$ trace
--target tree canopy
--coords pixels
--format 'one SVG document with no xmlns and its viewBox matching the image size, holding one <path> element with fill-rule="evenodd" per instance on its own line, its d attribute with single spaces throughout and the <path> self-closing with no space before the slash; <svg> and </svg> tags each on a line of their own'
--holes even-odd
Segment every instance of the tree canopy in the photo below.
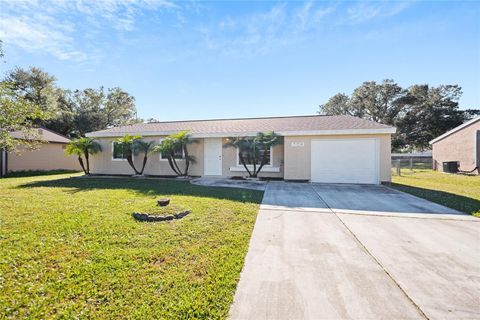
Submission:
<svg viewBox="0 0 480 320">
<path fill-rule="evenodd" d="M 33 119 L 45 119 L 48 117 L 48 113 L 43 112 L 39 106 L 27 100 L 17 96 L 9 83 L 5 82 L 0 82 L 0 149 L 8 151 L 16 151 L 19 145 L 22 145 L 30 148 L 35 146 L 38 139 L 38 131 L 34 129 L 35 125 L 34 124 Z M 20 131 L 24 139 L 16 139 L 10 134 L 15 131 Z"/>
<path fill-rule="evenodd" d="M 6 75 L 4 81 L 10 83 L 16 96 L 38 106 L 42 111 L 51 115 L 48 120 L 44 119 L 35 119 L 34 123 L 45 127 L 70 137 L 83 137 L 87 132 L 100 130 L 111 127 L 139 122 L 136 118 L 135 98 L 118 87 L 105 89 L 104 87 L 82 89 L 84 90 L 69 90 L 61 88 L 57 85 L 55 77 L 40 69 L 34 67 L 27 69 L 17 67 Z"/>
<path fill-rule="evenodd" d="M 320 105 L 319 113 L 326 115 L 350 115 L 397 127 L 397 131 L 392 140 L 392 147 L 397 150 L 406 149 L 425 149 L 429 147 L 428 141 L 461 124 L 476 114 L 480 114 L 478 109 L 460 110 L 458 101 L 462 94 L 461 89 L 458 85 L 441 85 L 437 87 L 426 85 L 414 85 L 406 89 L 403 88 L 392 80 L 388 79 L 378 83 L 374 81 L 365 82 L 353 91 L 350 96 L 343 93 L 337 94 L 330 98 L 327 103 Z"/>
</svg>

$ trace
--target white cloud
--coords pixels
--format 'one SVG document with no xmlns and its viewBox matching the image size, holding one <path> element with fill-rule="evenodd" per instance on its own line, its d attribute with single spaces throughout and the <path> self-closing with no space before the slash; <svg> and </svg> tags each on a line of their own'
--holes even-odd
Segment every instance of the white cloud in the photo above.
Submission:
<svg viewBox="0 0 480 320">
<path fill-rule="evenodd" d="M 50 24 L 52 22 L 42 23 L 38 23 L 26 17 L 2 17 L 0 25 L 0 38 L 7 43 L 15 45 L 29 51 L 33 51 L 42 50 L 51 54 L 61 60 L 67 60 L 82 61 L 86 59 L 86 54 L 74 49 L 73 44 L 73 39 L 62 32 L 54 30 Z"/>
<path fill-rule="evenodd" d="M 334 7 L 316 7 L 313 2 L 307 2 L 298 8 L 290 9 L 285 3 L 273 5 L 269 10 L 261 12 L 255 12 L 248 15 L 233 18 L 228 16 L 212 26 L 208 27 L 203 26 L 200 30 L 208 47 L 219 51 L 224 54 L 241 56 L 248 55 L 265 54 L 276 48 L 295 43 L 299 41 L 303 37 L 303 33 L 315 28 L 321 22 L 322 18 L 333 11 Z"/>
<path fill-rule="evenodd" d="M 365 2 L 361 2 L 347 9 L 347 13 L 346 18 L 342 20 L 345 23 L 353 24 L 362 23 L 376 18 L 383 17 L 391 17 L 396 15 L 400 13 L 406 9 L 414 3 L 410 1 L 408 2 Z"/>
<path fill-rule="evenodd" d="M 99 58 L 98 52 L 86 52 L 85 47 L 77 40 L 78 33 L 90 29 L 90 32 L 96 33 L 96 29 L 109 28 L 113 27 L 118 32 L 129 32 L 135 28 L 135 23 L 143 10 L 172 9 L 179 9 L 176 5 L 168 1 L 162 0 L 102 0 L 98 1 L 92 0 L 54 0 L 50 1 L 24 0 L 15 0 L 10 2 L 2 1 L 2 10 L 0 10 L 0 38 L 7 44 L 18 46 L 29 51 L 42 51 L 50 54 L 61 60 L 85 61 L 89 58 Z"/>
</svg>

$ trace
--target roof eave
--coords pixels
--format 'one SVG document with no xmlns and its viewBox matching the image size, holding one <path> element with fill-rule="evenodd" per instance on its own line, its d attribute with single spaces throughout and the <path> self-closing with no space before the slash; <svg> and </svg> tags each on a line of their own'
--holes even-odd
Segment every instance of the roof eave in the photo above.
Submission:
<svg viewBox="0 0 480 320">
<path fill-rule="evenodd" d="M 480 116 L 479 116 L 468 121 L 441 135 L 434 139 L 429 142 L 430 145 L 444 139 L 445 138 L 455 133 L 472 124 L 480 120 Z"/>
<path fill-rule="evenodd" d="M 392 134 L 396 132 L 396 128 L 392 127 L 386 127 L 388 128 L 365 129 L 355 129 L 333 130 L 310 130 L 288 131 L 275 131 L 278 135 L 285 136 L 307 136 L 326 135 L 373 134 Z M 132 135 L 151 136 L 165 136 L 179 132 L 177 131 L 145 131 L 141 132 L 123 131 L 121 132 L 93 132 L 85 134 L 87 137 L 98 138 L 109 138 L 120 137 L 128 134 Z M 202 133 L 192 133 L 192 137 L 197 138 L 231 137 L 248 136 L 254 136 L 260 131 L 244 132 L 236 132 L 226 133 L 222 132 Z"/>
</svg>

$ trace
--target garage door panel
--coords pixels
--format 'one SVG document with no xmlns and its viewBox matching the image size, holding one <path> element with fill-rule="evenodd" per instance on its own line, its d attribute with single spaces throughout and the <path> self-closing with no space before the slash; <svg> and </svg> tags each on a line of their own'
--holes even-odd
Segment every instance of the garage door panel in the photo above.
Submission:
<svg viewBox="0 0 480 320">
<path fill-rule="evenodd" d="M 378 165 L 377 160 L 378 156 L 378 152 L 375 139 L 334 139 L 326 140 L 313 140 L 311 146 L 311 179 L 313 182 L 334 183 L 361 183 L 374 184 L 378 183 Z"/>
</svg>

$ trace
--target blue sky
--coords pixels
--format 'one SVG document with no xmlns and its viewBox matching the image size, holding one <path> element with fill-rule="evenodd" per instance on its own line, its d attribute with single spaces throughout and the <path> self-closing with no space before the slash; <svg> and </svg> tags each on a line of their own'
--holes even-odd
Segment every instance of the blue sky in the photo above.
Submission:
<svg viewBox="0 0 480 320">
<path fill-rule="evenodd" d="M 464 93 L 460 103 L 462 108 L 480 108 L 480 2 L 382 1 L 345 2 L 341 1 L 289 2 L 185 1 L 181 2 L 117 0 L 91 2 L 78 0 L 36 1 L 0 0 L 0 37 L 4 42 L 6 63 L 0 66 L 2 73 L 16 66 L 38 66 L 57 77 L 59 85 L 67 88 L 106 87 L 120 86 L 136 98 L 139 117 L 169 120 L 315 114 L 319 105 L 338 92 L 349 93 L 364 81 L 391 78 L 403 86 L 419 83 L 461 85 Z"/>
</svg>

